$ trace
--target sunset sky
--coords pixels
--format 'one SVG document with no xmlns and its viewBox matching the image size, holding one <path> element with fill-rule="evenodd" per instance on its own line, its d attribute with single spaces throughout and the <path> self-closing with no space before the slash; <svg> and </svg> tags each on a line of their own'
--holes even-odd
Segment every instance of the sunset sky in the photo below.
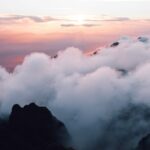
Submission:
<svg viewBox="0 0 150 150">
<path fill-rule="evenodd" d="M 29 54 L 32 52 L 44 52 L 51 55 L 55 55 L 58 50 L 62 50 L 66 48 L 71 46 L 79 48 L 84 51 L 88 51 L 96 49 L 98 47 L 103 46 L 109 44 L 113 41 L 121 36 L 137 36 L 150 34 L 150 0 L 81 0 L 73 1 L 69 0 L 5 0 L 0 0 L 0 64 L 10 70 L 18 63 L 21 62 L 25 55 Z"/>
</svg>

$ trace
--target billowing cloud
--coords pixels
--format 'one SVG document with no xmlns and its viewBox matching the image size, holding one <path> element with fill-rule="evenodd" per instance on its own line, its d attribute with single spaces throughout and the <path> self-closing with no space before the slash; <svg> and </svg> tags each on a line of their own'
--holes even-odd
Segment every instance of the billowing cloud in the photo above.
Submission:
<svg viewBox="0 0 150 150">
<path fill-rule="evenodd" d="M 101 49 L 96 55 L 90 56 L 84 55 L 81 50 L 71 47 L 59 52 L 57 58 L 52 58 L 44 53 L 35 53 L 30 55 L 25 58 L 23 63 L 15 68 L 14 72 L 8 73 L 2 66 L 0 69 L 0 115 L 2 116 L 8 114 L 13 104 L 17 103 L 24 105 L 30 102 L 36 102 L 37 104 L 46 106 L 53 111 L 56 116 L 65 123 L 69 131 L 72 136 L 75 147 L 80 150 L 95 149 L 94 147 L 99 144 L 99 149 L 108 150 L 108 149 L 115 150 L 121 145 L 121 150 L 127 150 L 133 148 L 137 143 L 139 139 L 149 131 L 144 128 L 148 129 L 149 125 L 148 119 L 144 119 L 141 112 L 140 106 L 142 106 L 142 112 L 145 112 L 145 107 L 150 107 L 150 79 L 150 37 L 139 37 L 138 39 L 134 39 L 127 37 L 123 37 L 117 41 L 118 43 Z M 128 111 L 122 116 L 119 115 L 126 111 Z M 136 134 L 136 138 L 132 137 Z M 137 106 L 137 108 L 132 109 Z"/>
</svg>

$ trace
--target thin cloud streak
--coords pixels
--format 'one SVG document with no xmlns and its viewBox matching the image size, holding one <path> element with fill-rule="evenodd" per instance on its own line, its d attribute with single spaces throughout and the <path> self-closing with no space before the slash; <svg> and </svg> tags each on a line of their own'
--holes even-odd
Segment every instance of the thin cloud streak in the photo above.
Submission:
<svg viewBox="0 0 150 150">
<path fill-rule="evenodd" d="M 111 17 L 113 18 L 104 19 L 106 18 L 100 19 L 87 19 L 86 21 L 92 22 L 96 22 L 107 21 L 118 21 L 119 22 L 124 21 L 128 21 L 133 20 L 127 17 Z"/>
<path fill-rule="evenodd" d="M 64 21 L 64 19 L 55 18 L 50 16 L 38 17 L 40 16 L 31 16 L 17 15 L 7 15 L 5 16 L 0 16 L 0 23 L 9 23 L 16 22 L 16 23 L 22 20 L 29 19 L 31 21 L 35 22 L 36 23 L 40 23 L 54 21 Z"/>
<path fill-rule="evenodd" d="M 59 21 L 62 22 L 75 22 L 78 20 L 74 19 L 68 18 L 70 19 L 63 17 L 65 18 L 60 18 L 48 16 L 34 16 L 18 15 L 0 15 L 0 23 L 2 24 L 17 23 L 21 23 L 21 21 L 28 20 L 29 20 L 35 23 L 43 23 L 56 21 L 59 22 Z M 85 25 L 90 26 L 96 26 L 98 25 L 94 24 L 94 22 L 97 23 L 95 22 L 110 21 L 117 21 L 119 22 L 124 21 L 128 21 L 133 20 L 127 17 L 108 17 L 110 18 L 94 19 L 85 19 L 84 21 L 86 22 Z M 73 23 L 69 23 L 68 26 L 74 26 L 74 24 Z M 91 25 L 88 25 L 88 22 L 93 22 Z M 66 24 L 65 26 L 67 26 Z"/>
<path fill-rule="evenodd" d="M 79 25 L 75 24 L 61 24 L 62 27 L 93 27 L 100 26 L 100 24 L 90 24 L 86 23 L 84 24 Z"/>
</svg>

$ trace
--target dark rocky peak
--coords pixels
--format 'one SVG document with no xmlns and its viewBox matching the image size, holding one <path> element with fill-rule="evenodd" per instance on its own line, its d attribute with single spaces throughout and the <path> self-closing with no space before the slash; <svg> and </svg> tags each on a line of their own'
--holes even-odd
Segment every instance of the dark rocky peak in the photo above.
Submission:
<svg viewBox="0 0 150 150">
<path fill-rule="evenodd" d="M 111 47 L 115 47 L 119 45 L 121 43 L 117 42 L 115 42 L 111 44 Z"/>
<path fill-rule="evenodd" d="M 46 107 L 42 107 L 38 106 L 34 103 L 30 103 L 32 104 L 27 105 L 22 108 L 18 105 L 17 104 L 13 106 L 12 111 L 7 122 L 5 124 L 1 124 L 0 127 L 0 146 L 1 150 L 9 150 L 13 149 L 18 150 L 68 150 L 68 149 L 64 147 L 68 147 L 70 143 L 70 137 L 68 132 L 64 124 L 55 117 L 53 115 Z"/>
<path fill-rule="evenodd" d="M 9 118 L 9 121 L 12 126 L 16 126 L 20 125 L 25 126 L 28 124 L 29 124 L 31 128 L 32 127 L 37 128 L 38 126 L 42 126 L 40 127 L 47 125 L 49 126 L 49 124 L 60 123 L 60 124 L 62 123 L 58 121 L 51 113 L 46 107 L 40 107 L 33 103 L 32 103 L 28 105 L 27 105 L 22 108 L 18 105 L 17 104 L 13 106 L 12 111 Z"/>
<path fill-rule="evenodd" d="M 98 51 L 94 51 L 93 54 L 93 55 L 97 55 L 98 53 Z"/>
</svg>

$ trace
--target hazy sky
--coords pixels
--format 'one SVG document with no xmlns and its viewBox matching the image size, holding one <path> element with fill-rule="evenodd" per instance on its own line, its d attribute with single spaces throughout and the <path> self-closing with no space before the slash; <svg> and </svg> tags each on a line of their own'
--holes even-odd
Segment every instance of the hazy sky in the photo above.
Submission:
<svg viewBox="0 0 150 150">
<path fill-rule="evenodd" d="M 94 50 L 98 47 L 109 44 L 121 36 L 139 36 L 147 34 L 150 34 L 150 0 L 91 0 L 23 0 L 0 0 L 0 64 L 8 68 L 14 67 L 16 63 L 21 62 L 24 56 L 32 52 L 45 52 L 51 55 L 55 55 L 58 50 L 62 50 L 70 46 L 77 47 L 84 51 Z"/>
<path fill-rule="evenodd" d="M 98 16 L 104 14 L 104 15 L 121 16 L 127 16 L 137 18 L 146 18 L 150 17 L 150 0 L 99 0 L 51 0 L 0 0 L 0 13 L 18 14 L 31 15 L 52 15 L 56 16 L 65 15 L 70 15 L 68 14 L 74 15 L 78 14 L 93 15 Z"/>
</svg>

